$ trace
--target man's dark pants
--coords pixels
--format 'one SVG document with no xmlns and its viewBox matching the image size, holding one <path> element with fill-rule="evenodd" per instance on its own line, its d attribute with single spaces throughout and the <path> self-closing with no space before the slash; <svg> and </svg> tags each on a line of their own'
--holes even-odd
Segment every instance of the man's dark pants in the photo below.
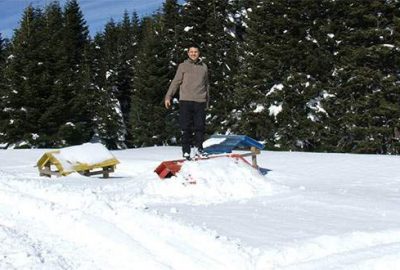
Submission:
<svg viewBox="0 0 400 270">
<path fill-rule="evenodd" d="M 180 114 L 179 118 L 180 122 L 180 126 L 182 131 L 182 149 L 183 153 L 190 153 L 191 146 L 193 143 L 193 132 L 194 134 L 194 146 L 199 149 L 203 149 L 202 143 L 203 144 L 205 129 L 205 114 L 206 102 L 185 101 L 181 100 L 179 103 Z"/>
</svg>

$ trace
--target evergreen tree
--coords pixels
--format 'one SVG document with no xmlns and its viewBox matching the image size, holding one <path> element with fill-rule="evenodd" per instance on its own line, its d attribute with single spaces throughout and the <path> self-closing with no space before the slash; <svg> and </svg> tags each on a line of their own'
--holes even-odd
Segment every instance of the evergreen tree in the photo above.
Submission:
<svg viewBox="0 0 400 270">
<path fill-rule="evenodd" d="M 182 61 L 181 52 L 183 40 L 179 34 L 182 30 L 182 19 L 180 13 L 180 6 L 177 2 L 177 0 L 166 0 L 163 6 L 163 12 L 161 20 L 162 24 L 162 34 L 164 38 L 162 40 L 164 46 L 169 49 L 169 57 L 170 59 L 168 76 L 171 80 L 174 75 L 177 65 Z"/>
<path fill-rule="evenodd" d="M 163 98 L 165 94 L 165 88 L 168 83 L 168 62 L 167 51 L 161 45 L 160 39 L 161 25 L 159 15 L 152 18 L 145 18 L 142 23 L 143 31 L 143 38 L 137 60 L 135 69 L 134 80 L 134 91 L 132 97 L 131 115 L 132 135 L 132 144 L 137 147 L 142 146 L 157 145 L 164 144 L 171 137 L 165 133 L 166 127 L 166 116 L 167 112 L 163 106 Z"/>
<path fill-rule="evenodd" d="M 124 13 L 122 22 L 118 24 L 119 36 L 117 43 L 118 44 L 117 59 L 118 63 L 116 67 L 116 97 L 120 103 L 124 124 L 125 141 L 129 141 L 131 137 L 130 131 L 131 129 L 130 119 L 131 103 L 131 98 L 133 86 L 134 64 L 138 49 L 137 49 L 139 41 L 139 24 L 137 15 L 134 11 L 132 19 L 131 21 L 126 10 Z"/>
<path fill-rule="evenodd" d="M 0 85 L 1 93 L 4 93 L 5 87 L 5 81 L 4 72 L 6 61 L 6 56 L 7 58 L 6 51 L 6 46 L 5 41 L 2 37 L 1 32 L 0 35 Z"/>
<path fill-rule="evenodd" d="M 202 57 L 209 68 L 210 78 L 210 113 L 207 124 L 209 132 L 229 132 L 229 127 L 227 119 L 231 112 L 232 108 L 232 79 L 237 71 L 238 61 L 237 36 L 235 32 L 236 26 L 235 22 L 232 18 L 233 14 L 232 2 L 228 1 L 203 1 L 193 0 L 187 2 L 183 10 L 183 25 L 185 25 L 182 35 L 187 45 L 193 42 L 201 46 Z"/>
<path fill-rule="evenodd" d="M 95 136 L 110 149 L 124 148 L 125 146 L 124 139 L 125 141 L 125 129 L 120 105 L 113 92 L 107 90 L 107 85 L 108 67 L 104 51 L 104 38 L 103 34 L 97 34 L 94 39 L 91 45 L 91 61 L 92 79 L 95 85 L 96 90 L 95 93 L 95 115 L 94 119 L 95 127 Z"/>
<path fill-rule="evenodd" d="M 161 26 L 162 32 L 159 34 L 163 37 L 160 41 L 164 51 L 165 51 L 168 63 L 166 76 L 170 82 L 162 88 L 166 94 L 167 89 L 175 74 L 178 65 L 182 58 L 182 50 L 181 52 L 182 42 L 179 33 L 182 27 L 180 12 L 180 7 L 176 0 L 166 0 L 163 6 L 163 14 L 161 20 L 162 25 Z M 165 134 L 170 138 L 164 141 L 168 143 L 175 144 L 180 137 L 180 129 L 178 121 L 178 108 L 173 101 L 171 110 L 167 112 L 165 119 L 166 127 Z"/>
<path fill-rule="evenodd" d="M 43 126 L 43 131 L 39 138 L 41 142 L 40 147 L 58 147 L 64 144 L 59 137 L 59 128 L 63 123 L 59 121 L 63 118 L 61 108 L 64 106 L 65 102 L 62 95 L 63 88 L 62 87 L 60 74 L 63 72 L 63 64 L 62 60 L 64 56 L 64 52 L 61 45 L 63 40 L 63 15 L 62 10 L 58 2 L 54 1 L 45 7 L 44 17 L 45 23 L 45 27 L 42 36 L 43 40 L 45 41 L 42 48 L 45 55 L 43 65 L 46 71 L 46 84 L 49 90 L 49 95 L 45 102 L 45 109 L 38 120 L 41 126 Z"/>
<path fill-rule="evenodd" d="M 276 42 L 277 47 L 281 52 L 278 60 L 284 63 L 278 73 L 283 75 L 280 79 L 284 87 L 281 91 L 274 92 L 267 98 L 267 102 L 281 102 L 283 110 L 276 118 L 277 122 L 275 129 L 277 135 L 280 139 L 282 149 L 304 150 L 313 151 L 323 148 L 321 138 L 325 131 L 323 123 L 327 117 L 327 113 L 321 106 L 321 101 L 327 97 L 326 88 L 333 69 L 333 55 L 330 47 L 329 24 L 330 1 L 311 1 L 305 0 L 295 4 L 287 0 L 283 7 L 283 25 L 287 30 L 282 29 L 277 38 L 281 43 Z M 284 44 L 285 39 L 288 45 Z"/>
<path fill-rule="evenodd" d="M 87 74 L 83 59 L 85 47 L 88 43 L 87 34 L 83 19 L 76 1 L 69 1 L 63 14 L 58 2 L 53 2 L 48 5 L 44 13 L 39 9 L 34 9 L 31 5 L 26 9 L 19 28 L 15 33 L 12 43 L 10 60 L 6 68 L 6 75 L 10 82 L 6 100 L 8 124 L 5 125 L 6 134 L 4 140 L 10 143 L 18 143 L 23 142 L 29 146 L 42 147 L 62 146 L 84 142 L 90 139 L 92 117 L 90 91 Z M 76 31 L 81 32 L 80 36 Z"/>
<path fill-rule="evenodd" d="M 326 24 L 327 18 L 328 2 L 303 0 L 297 2 L 283 0 L 279 1 L 261 1 L 252 7 L 247 23 L 245 54 L 241 69 L 245 71 L 236 77 L 235 99 L 240 110 L 235 113 L 239 119 L 237 129 L 241 132 L 248 130 L 253 137 L 264 140 L 269 147 L 278 147 L 282 149 L 305 150 L 314 150 L 319 148 L 321 144 L 318 134 L 322 132 L 323 128 L 322 121 L 326 116 L 325 112 L 320 109 L 319 103 L 324 94 L 324 87 L 332 70 L 332 53 L 324 46 L 327 34 L 321 25 Z"/>
<path fill-rule="evenodd" d="M 398 1 L 371 1 L 367 3 L 346 3 L 338 1 L 334 6 L 336 14 L 333 24 L 340 22 L 335 35 L 335 72 L 331 92 L 337 97 L 326 105 L 331 116 L 330 121 L 330 130 L 337 151 L 348 152 L 377 153 L 387 153 L 398 154 L 400 149 L 398 128 L 399 130 L 400 108 L 399 75 L 400 53 L 395 49 L 399 44 L 399 35 L 397 29 L 399 29 L 400 14 Z"/>
<path fill-rule="evenodd" d="M 208 6 L 209 12 L 209 16 L 207 19 L 207 26 L 208 30 L 207 37 L 207 47 L 206 52 L 209 59 L 208 64 L 210 72 L 210 95 L 211 99 L 209 129 L 212 132 L 230 132 L 230 126 L 228 120 L 231 112 L 233 103 L 232 98 L 233 88 L 232 81 L 238 70 L 238 38 L 235 31 L 235 23 L 232 19 L 233 14 L 229 12 L 231 9 L 229 1 L 211 1 Z"/>
<path fill-rule="evenodd" d="M 190 0 L 182 7 L 174 0 L 165 0 L 162 12 L 146 18 L 140 23 L 136 12 L 130 19 L 126 11 L 120 23 L 108 22 L 103 32 L 90 41 L 87 27 L 77 1 L 69 0 L 62 11 L 58 2 L 52 2 L 43 10 L 28 6 L 9 45 L 0 35 L 0 143 L 9 143 L 18 147 L 58 147 L 87 142 L 95 135 L 110 148 L 124 148 L 125 144 L 136 146 L 174 143 L 180 138 L 176 105 L 172 111 L 164 110 L 162 102 L 168 86 L 175 73 L 177 65 L 187 57 L 184 50 L 191 43 L 201 46 L 203 59 L 210 68 L 211 105 L 207 119 L 208 132 L 233 133 L 245 134 L 264 141 L 270 149 L 398 154 L 400 150 L 400 127 L 399 56 L 400 2 L 379 0 L 349 3 L 344 1 L 236 0 L 210 1 Z"/>
<path fill-rule="evenodd" d="M 80 144 L 89 141 L 93 135 L 94 99 L 93 87 L 87 87 L 91 84 L 88 81 L 90 77 L 88 71 L 86 63 L 89 46 L 88 30 L 77 0 L 69 0 L 64 8 L 63 49 L 64 47 L 63 68 L 64 72 L 61 75 L 61 83 L 63 91 L 63 100 L 67 102 L 62 108 L 63 124 L 59 130 L 59 136 L 64 141 L 66 145 Z"/>
<path fill-rule="evenodd" d="M 103 127 L 99 128 L 100 136 L 103 140 L 107 141 L 107 145 L 112 148 L 124 148 L 130 137 L 129 129 L 130 130 L 129 118 L 133 83 L 133 65 L 136 55 L 136 48 L 138 43 L 139 27 L 136 12 L 132 16 L 132 21 L 125 10 L 122 22 L 116 25 L 113 19 L 106 24 L 104 34 L 96 36 L 96 47 L 99 48 L 97 56 L 99 62 L 103 67 L 96 72 L 100 74 L 96 78 L 99 88 L 106 96 L 108 100 L 102 103 L 107 105 L 99 112 L 98 123 Z"/>
<path fill-rule="evenodd" d="M 117 97 L 121 104 L 122 113 L 127 124 L 129 120 L 130 103 L 131 103 L 130 97 L 132 93 L 131 84 L 131 79 L 133 75 L 133 69 L 132 67 L 135 55 L 133 54 L 136 45 L 138 41 L 137 38 L 132 30 L 131 22 L 129 17 L 127 11 L 125 11 L 123 17 L 123 21 L 119 24 L 120 34 L 119 42 L 118 43 L 120 48 L 118 55 L 118 60 L 119 64 L 117 68 L 118 80 L 118 93 Z"/>
<path fill-rule="evenodd" d="M 7 52 L 7 41 L 4 39 L 3 38 L 1 32 L 0 34 L 0 64 L 1 70 L 0 74 L 2 75 L 1 79 L 2 78 L 1 82 L 4 83 L 4 69 L 6 64 Z"/>
<path fill-rule="evenodd" d="M 235 132 L 239 133 L 246 134 L 260 140 L 273 138 L 273 118 L 269 117 L 268 108 L 265 98 L 268 89 L 277 84 L 282 83 L 279 79 L 280 75 L 274 75 L 273 71 L 277 65 L 277 56 L 272 58 L 269 56 L 277 54 L 278 49 L 272 48 L 271 40 L 274 40 L 274 26 L 277 32 L 283 26 L 278 26 L 279 20 L 276 21 L 276 25 L 272 26 L 273 19 L 274 15 L 267 12 L 273 12 L 268 9 L 266 4 L 260 5 L 259 4 L 250 7 L 252 11 L 246 21 L 247 26 L 246 33 L 246 41 L 243 58 L 241 65 L 242 72 L 235 77 L 235 86 L 234 99 L 236 108 L 232 112 L 233 121 L 237 118 L 237 124 L 232 126 Z M 272 105 L 279 109 L 282 101 L 278 101 Z"/>
<path fill-rule="evenodd" d="M 239 45 L 245 40 L 246 34 L 246 30 L 247 26 L 245 22 L 248 18 L 248 13 L 254 5 L 255 0 L 232 0 L 229 2 L 228 11 L 228 19 L 232 22 L 234 27 L 233 32 L 238 40 L 239 41 L 238 45 Z"/>
<path fill-rule="evenodd" d="M 17 147 L 23 146 L 41 146 L 41 137 L 45 132 L 46 127 L 39 122 L 41 115 L 45 112 L 50 92 L 48 81 L 49 75 L 45 66 L 46 56 L 46 50 L 43 49 L 45 40 L 43 38 L 45 26 L 44 18 L 41 10 L 29 6 L 24 12 L 21 22 L 20 28 L 16 31 L 12 41 L 10 60 L 6 68 L 5 73 L 9 81 L 7 91 L 4 102 L 6 109 L 6 120 L 2 125 L 5 131 L 4 137 L 4 141 L 13 144 Z"/>
<path fill-rule="evenodd" d="M 0 35 L 0 144 L 4 144 L 5 142 L 4 137 L 6 133 L 5 132 L 5 128 L 7 120 L 6 106 L 5 102 L 7 98 L 7 84 L 5 75 L 6 61 L 8 55 L 7 50 L 7 46 L 6 42 L 2 37 L 1 32 Z"/>
<path fill-rule="evenodd" d="M 207 46 L 207 42 L 206 38 L 207 34 L 207 19 L 209 15 L 208 1 L 196 0 L 191 0 L 186 2 L 186 5 L 183 6 L 182 13 L 182 24 L 184 27 L 179 28 L 180 32 L 178 34 L 182 36 L 183 44 L 181 44 L 182 48 L 180 49 L 185 49 L 191 44 L 196 44 L 202 48 L 203 57 L 207 56 L 206 52 Z M 182 56 L 185 58 L 187 56 Z"/>
<path fill-rule="evenodd" d="M 101 47 L 102 60 L 104 64 L 105 72 L 102 76 L 105 80 L 101 88 L 106 92 L 109 100 L 107 104 L 107 108 L 119 113 L 113 117 L 110 111 L 108 109 L 106 115 L 102 118 L 108 122 L 106 132 L 107 136 L 106 137 L 114 139 L 114 143 L 122 147 L 125 141 L 126 129 L 121 102 L 120 102 L 122 94 L 120 94 L 121 90 L 119 87 L 119 71 L 121 48 L 121 32 L 119 28 L 112 19 L 106 24 L 102 40 L 103 45 Z"/>
</svg>

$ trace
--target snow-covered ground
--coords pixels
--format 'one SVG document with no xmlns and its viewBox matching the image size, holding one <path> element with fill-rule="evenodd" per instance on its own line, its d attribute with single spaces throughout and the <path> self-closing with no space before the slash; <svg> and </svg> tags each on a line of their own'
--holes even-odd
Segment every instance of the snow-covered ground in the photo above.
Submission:
<svg viewBox="0 0 400 270">
<path fill-rule="evenodd" d="M 86 177 L 74 174 L 61 178 L 40 178 L 34 164 L 46 150 L 0 150 L 0 269 L 213 269 L 380 269 L 385 270 L 400 269 L 400 158 L 396 156 L 273 152 L 263 151 L 258 159 L 265 175 L 259 174 L 248 166 L 225 158 L 186 163 L 177 177 L 161 181 L 153 171 L 161 161 L 180 157 L 180 149 L 176 147 L 152 147 L 111 152 L 121 161 L 111 178 Z M 187 178 L 196 179 L 197 184 L 186 184 Z"/>
</svg>

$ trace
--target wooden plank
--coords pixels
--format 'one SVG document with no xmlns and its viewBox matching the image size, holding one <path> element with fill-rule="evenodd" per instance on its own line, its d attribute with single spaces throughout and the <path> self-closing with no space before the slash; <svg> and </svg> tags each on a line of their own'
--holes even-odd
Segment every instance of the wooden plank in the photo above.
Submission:
<svg viewBox="0 0 400 270">
<path fill-rule="evenodd" d="M 255 147 L 251 147 L 252 161 L 252 166 L 257 169 L 258 169 L 257 160 L 257 154 L 261 153 L 260 152 L 260 150 Z"/>
<path fill-rule="evenodd" d="M 113 172 L 114 172 L 114 166 L 107 166 L 99 169 L 102 169 L 100 170 L 93 171 L 91 170 L 85 170 L 79 171 L 77 172 L 85 176 L 86 176 L 90 177 L 88 176 L 103 174 L 104 179 L 105 178 L 109 178 L 109 174 Z"/>
<path fill-rule="evenodd" d="M 44 169 L 39 169 L 40 175 L 40 176 L 44 176 L 51 177 L 53 175 L 54 175 L 58 177 L 62 175 L 58 172 L 60 171 L 52 171 L 48 168 L 42 168 Z"/>
</svg>

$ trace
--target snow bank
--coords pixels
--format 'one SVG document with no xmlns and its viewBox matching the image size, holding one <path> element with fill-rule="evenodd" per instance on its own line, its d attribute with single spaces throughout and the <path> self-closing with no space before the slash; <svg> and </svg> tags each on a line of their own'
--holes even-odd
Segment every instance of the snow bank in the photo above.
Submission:
<svg viewBox="0 0 400 270">
<path fill-rule="evenodd" d="M 233 159 L 233 158 L 224 157 L 193 162 L 185 162 L 177 176 L 162 181 L 152 182 L 144 189 L 144 193 L 149 195 L 172 199 L 176 202 L 178 200 L 182 202 L 198 204 L 220 203 L 228 201 L 246 199 L 262 195 L 268 195 L 272 194 L 273 189 L 271 184 L 256 170 L 249 165 L 240 160 Z"/>
</svg>

